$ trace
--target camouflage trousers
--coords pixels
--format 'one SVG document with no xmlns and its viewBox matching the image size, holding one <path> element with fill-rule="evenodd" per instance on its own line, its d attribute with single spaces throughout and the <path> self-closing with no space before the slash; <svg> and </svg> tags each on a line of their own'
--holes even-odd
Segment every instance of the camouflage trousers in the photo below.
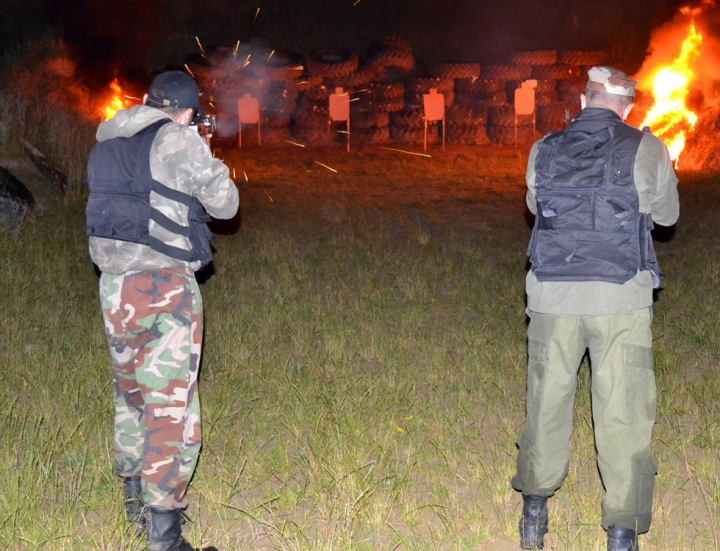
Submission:
<svg viewBox="0 0 720 551">
<path fill-rule="evenodd" d="M 185 495 L 196 466 L 202 442 L 200 412 L 197 390 L 197 378 L 202 346 L 203 322 L 202 300 L 194 274 L 186 268 L 171 268 L 148 272 L 137 272 L 120 275 L 102 274 L 100 281 L 100 295 L 105 328 L 112 359 L 115 411 L 114 450 L 117 474 L 124 477 L 141 475 L 143 501 L 148 505 L 169 508 L 184 508 L 187 504 Z"/>
</svg>

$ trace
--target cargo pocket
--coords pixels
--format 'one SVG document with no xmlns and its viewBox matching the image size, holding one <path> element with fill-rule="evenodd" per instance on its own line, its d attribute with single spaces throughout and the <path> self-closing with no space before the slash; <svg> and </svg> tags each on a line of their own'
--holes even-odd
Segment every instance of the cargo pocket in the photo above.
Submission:
<svg viewBox="0 0 720 551">
<path fill-rule="evenodd" d="M 650 421 L 654 420 L 656 405 L 656 398 L 652 348 L 628 344 L 622 344 L 622 351 L 623 364 L 626 372 L 626 392 L 627 422 L 632 425 L 636 421 Z M 640 415 L 645 419 L 636 419 Z"/>
<path fill-rule="evenodd" d="M 546 376 L 546 368 L 548 352 L 546 343 L 534 339 L 528 338 L 528 379 L 527 383 L 528 389 L 528 408 L 532 408 L 532 404 L 540 403 L 544 389 Z"/>
<path fill-rule="evenodd" d="M 652 517 L 652 507 L 655 476 L 657 472 L 657 467 L 651 452 L 641 452 L 638 457 L 633 458 L 632 463 L 632 467 L 634 478 L 635 492 L 635 514 L 638 533 L 644 533 L 649 529 Z"/>
</svg>

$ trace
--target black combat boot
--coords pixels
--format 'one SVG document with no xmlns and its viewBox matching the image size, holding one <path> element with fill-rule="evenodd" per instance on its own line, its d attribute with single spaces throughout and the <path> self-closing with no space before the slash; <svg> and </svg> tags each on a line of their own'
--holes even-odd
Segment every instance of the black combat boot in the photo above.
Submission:
<svg viewBox="0 0 720 551">
<path fill-rule="evenodd" d="M 543 539 L 548 530 L 548 518 L 547 497 L 531 496 L 523 496 L 524 505 L 523 506 L 522 516 L 519 523 L 520 543 L 521 550 L 540 550 L 544 549 L 544 544 Z"/>
<path fill-rule="evenodd" d="M 639 549 L 636 532 L 631 529 L 610 526 L 608 530 L 608 536 L 607 551 L 638 551 Z"/>
<path fill-rule="evenodd" d="M 139 476 L 123 477 L 123 488 L 124 502 L 127 519 L 131 524 L 131 529 L 135 534 L 144 533 L 146 526 L 146 521 L 144 509 L 144 505 L 141 500 L 141 477 Z"/>
<path fill-rule="evenodd" d="M 158 507 L 146 507 L 147 525 L 147 551 L 219 551 L 213 546 L 200 549 L 192 547 L 182 536 L 182 529 L 183 517 L 181 509 L 170 509 Z"/>
</svg>

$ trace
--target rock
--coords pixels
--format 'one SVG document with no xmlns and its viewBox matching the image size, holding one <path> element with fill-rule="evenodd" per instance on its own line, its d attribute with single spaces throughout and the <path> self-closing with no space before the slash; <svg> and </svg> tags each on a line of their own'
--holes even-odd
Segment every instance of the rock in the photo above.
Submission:
<svg viewBox="0 0 720 551">
<path fill-rule="evenodd" d="M 29 216 L 32 212 L 35 206 L 35 199 L 33 195 L 24 184 L 11 173 L 4 168 L 0 166 L 0 229 L 14 231 L 18 231 L 20 226 Z"/>
</svg>

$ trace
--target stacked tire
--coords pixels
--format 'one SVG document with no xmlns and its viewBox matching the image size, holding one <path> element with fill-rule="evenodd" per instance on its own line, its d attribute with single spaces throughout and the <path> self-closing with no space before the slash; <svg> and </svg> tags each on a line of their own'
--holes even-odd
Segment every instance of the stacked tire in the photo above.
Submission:
<svg viewBox="0 0 720 551">
<path fill-rule="evenodd" d="M 493 106 L 488 109 L 487 125 L 487 132 L 491 141 L 496 144 L 506 146 L 511 146 L 515 144 L 516 132 L 516 121 L 517 123 L 517 144 L 527 145 L 535 141 L 535 135 L 533 123 L 533 116 L 516 116 L 514 106 L 508 105 Z"/>
<path fill-rule="evenodd" d="M 410 44 L 398 37 L 385 37 L 371 44 L 365 60 L 346 48 L 319 48 L 304 57 L 289 51 L 274 51 L 266 58 L 253 55 L 252 61 L 235 59 L 237 53 L 229 46 L 211 46 L 206 53 L 188 56 L 186 65 L 203 91 L 202 102 L 209 112 L 216 108 L 219 136 L 229 136 L 238 131 L 237 99 L 247 92 L 260 100 L 263 144 L 284 144 L 290 140 L 309 145 L 329 145 L 344 141 L 345 123 L 331 123 L 329 115 L 329 97 L 340 86 L 351 101 L 351 131 L 353 143 L 382 144 L 392 139 L 401 144 L 421 144 L 425 140 L 424 95 L 435 89 L 444 96 L 447 142 L 453 144 L 485 144 L 490 140 L 501 145 L 515 144 L 515 113 L 513 104 L 516 89 L 530 78 L 537 80 L 535 95 L 537 130 L 541 133 L 560 130 L 580 109 L 580 94 L 585 90 L 588 67 L 604 63 L 605 52 L 537 50 L 512 52 L 500 63 L 481 66 L 476 63 L 437 63 L 418 69 Z M 531 143 L 536 137 L 532 131 L 532 117 L 518 117 L 518 144 Z M 441 123 L 428 123 L 428 143 L 440 143 Z M 252 128 L 247 128 L 248 138 L 252 142 Z"/>
<path fill-rule="evenodd" d="M 487 132 L 487 108 L 471 108 L 460 106 L 452 106 L 446 112 L 446 124 L 447 128 L 446 139 L 449 144 L 473 145 L 484 145 L 490 143 Z"/>
<path fill-rule="evenodd" d="M 425 139 L 425 129 L 424 108 L 411 108 L 391 114 L 391 136 L 394 141 L 400 144 L 423 144 Z M 441 121 L 428 122 L 427 137 L 427 143 L 432 144 L 441 143 L 442 138 L 441 131 Z"/>
<path fill-rule="evenodd" d="M 388 142 L 391 136 L 390 129 L 390 115 L 403 109 L 404 103 L 403 99 L 405 87 L 402 83 L 392 83 L 372 82 L 356 92 L 351 105 L 352 110 L 351 117 L 351 132 L 353 141 L 363 144 L 382 144 Z"/>
</svg>

